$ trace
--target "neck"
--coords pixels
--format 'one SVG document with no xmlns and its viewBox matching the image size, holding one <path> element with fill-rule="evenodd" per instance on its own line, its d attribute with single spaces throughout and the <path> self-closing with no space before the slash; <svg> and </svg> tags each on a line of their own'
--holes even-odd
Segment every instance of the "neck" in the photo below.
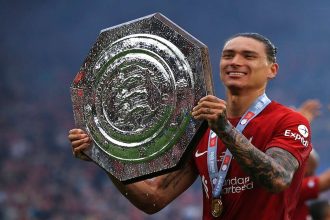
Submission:
<svg viewBox="0 0 330 220">
<path fill-rule="evenodd" d="M 263 89 L 261 90 L 249 92 L 245 91 L 244 93 L 235 94 L 231 93 L 228 89 L 227 94 L 227 114 L 228 118 L 241 117 L 249 108 L 258 97 L 262 95 L 266 91 Z"/>
</svg>

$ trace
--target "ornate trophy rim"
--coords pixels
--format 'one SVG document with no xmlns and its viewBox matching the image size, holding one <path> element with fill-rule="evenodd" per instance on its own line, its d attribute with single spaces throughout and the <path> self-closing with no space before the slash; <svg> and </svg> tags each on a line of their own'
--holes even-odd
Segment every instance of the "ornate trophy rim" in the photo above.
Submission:
<svg viewBox="0 0 330 220">
<path fill-rule="evenodd" d="M 129 182 L 151 177 L 177 168 L 194 146 L 200 134 L 207 126 L 201 122 L 194 120 L 190 114 L 192 108 L 200 98 L 208 94 L 214 94 L 208 47 L 160 13 L 156 13 L 102 30 L 71 85 L 71 95 L 76 126 L 85 130 L 92 137 L 94 145 L 84 153 L 105 170 L 120 180 Z"/>
</svg>

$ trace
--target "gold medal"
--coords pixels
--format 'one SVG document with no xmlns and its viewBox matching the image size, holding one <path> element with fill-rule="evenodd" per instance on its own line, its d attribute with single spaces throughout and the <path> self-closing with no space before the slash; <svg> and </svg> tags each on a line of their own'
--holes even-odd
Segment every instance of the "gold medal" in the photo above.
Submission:
<svg viewBox="0 0 330 220">
<path fill-rule="evenodd" d="M 212 216 L 217 218 L 218 216 L 219 218 L 223 210 L 223 205 L 221 199 L 217 198 L 219 199 L 213 199 L 211 205 L 211 210 Z"/>
</svg>

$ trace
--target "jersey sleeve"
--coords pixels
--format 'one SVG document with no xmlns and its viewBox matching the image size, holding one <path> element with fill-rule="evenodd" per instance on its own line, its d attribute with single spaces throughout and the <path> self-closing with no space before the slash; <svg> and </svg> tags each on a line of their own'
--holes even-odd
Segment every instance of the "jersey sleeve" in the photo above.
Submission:
<svg viewBox="0 0 330 220">
<path fill-rule="evenodd" d="M 272 132 L 274 132 L 272 140 L 266 145 L 266 150 L 272 147 L 279 147 L 291 153 L 298 161 L 300 165 L 307 159 L 312 148 L 311 141 L 311 132 L 310 125 L 307 119 L 297 112 L 291 111 L 283 117 L 277 122 L 276 129 Z"/>
<path fill-rule="evenodd" d="M 299 200 L 302 201 L 304 201 L 317 198 L 319 195 L 319 178 L 316 176 L 312 176 L 310 177 L 305 177 L 302 182 L 301 191 Z"/>
</svg>

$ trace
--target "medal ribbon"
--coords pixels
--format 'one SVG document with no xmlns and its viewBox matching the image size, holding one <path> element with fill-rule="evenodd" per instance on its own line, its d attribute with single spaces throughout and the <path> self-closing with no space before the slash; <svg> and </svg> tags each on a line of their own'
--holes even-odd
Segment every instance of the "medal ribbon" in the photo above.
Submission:
<svg viewBox="0 0 330 220">
<path fill-rule="evenodd" d="M 217 142 L 218 138 L 215 132 L 210 129 L 208 144 L 207 162 L 208 166 L 208 170 L 211 182 L 212 190 L 212 194 L 213 198 L 219 198 L 221 193 L 222 187 L 226 176 L 229 169 L 229 166 L 231 162 L 232 156 L 231 152 L 227 149 L 224 156 L 219 171 L 217 165 Z M 249 122 L 261 112 L 271 101 L 265 93 L 257 98 L 257 99 L 250 107 L 241 118 L 239 122 L 236 127 L 237 130 L 242 133 L 242 132 Z"/>
</svg>

